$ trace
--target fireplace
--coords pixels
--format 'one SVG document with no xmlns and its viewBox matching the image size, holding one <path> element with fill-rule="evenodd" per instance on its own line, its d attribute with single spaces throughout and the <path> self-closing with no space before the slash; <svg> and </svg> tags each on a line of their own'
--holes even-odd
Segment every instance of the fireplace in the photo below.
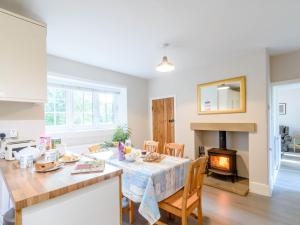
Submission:
<svg viewBox="0 0 300 225">
<path fill-rule="evenodd" d="M 226 176 L 230 176 L 233 182 L 235 181 L 235 177 L 237 177 L 236 155 L 236 151 L 235 150 L 231 150 L 226 148 L 226 131 L 219 131 L 219 148 L 213 148 L 208 150 L 208 155 L 209 157 L 207 170 L 208 176 L 210 173 L 214 173 Z"/>
</svg>

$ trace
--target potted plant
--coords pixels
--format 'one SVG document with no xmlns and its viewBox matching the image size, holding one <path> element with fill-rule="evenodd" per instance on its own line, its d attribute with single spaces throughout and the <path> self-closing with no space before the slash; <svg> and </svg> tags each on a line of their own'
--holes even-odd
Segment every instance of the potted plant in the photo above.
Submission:
<svg viewBox="0 0 300 225">
<path fill-rule="evenodd" d="M 122 125 L 124 126 L 118 126 L 113 135 L 112 141 L 115 146 L 117 146 L 119 142 L 126 143 L 124 142 L 130 138 L 132 134 L 131 129 L 126 125 Z"/>
</svg>

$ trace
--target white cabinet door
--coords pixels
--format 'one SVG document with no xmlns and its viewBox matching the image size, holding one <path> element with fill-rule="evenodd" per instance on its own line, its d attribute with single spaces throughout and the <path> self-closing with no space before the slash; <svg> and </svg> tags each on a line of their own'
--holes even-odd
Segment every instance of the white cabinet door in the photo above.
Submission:
<svg viewBox="0 0 300 225">
<path fill-rule="evenodd" d="M 11 202 L 9 193 L 6 186 L 2 176 L 0 172 L 0 224 L 2 223 L 3 215 L 13 206 Z"/>
<path fill-rule="evenodd" d="M 32 102 L 46 102 L 46 87 L 47 83 L 46 68 L 46 29 L 45 27 L 7 13 L 0 10 L 0 100 Z"/>
</svg>

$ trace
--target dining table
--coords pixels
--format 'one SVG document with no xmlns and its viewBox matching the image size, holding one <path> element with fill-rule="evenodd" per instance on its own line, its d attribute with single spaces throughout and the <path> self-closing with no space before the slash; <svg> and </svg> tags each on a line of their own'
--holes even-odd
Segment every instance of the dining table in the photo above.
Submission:
<svg viewBox="0 0 300 225">
<path fill-rule="evenodd" d="M 122 192 L 125 197 L 136 203 L 140 203 L 138 211 L 150 224 L 153 224 L 159 220 L 161 216 L 158 204 L 161 201 L 169 197 L 181 189 L 184 185 L 188 169 L 188 166 L 191 160 L 187 158 L 182 158 L 165 155 L 160 162 L 145 162 L 140 153 L 141 150 L 136 149 L 132 150 L 138 155 L 134 161 L 121 160 L 114 154 L 111 152 L 116 152 L 116 149 L 110 149 L 110 152 L 97 153 L 93 154 L 94 157 L 105 159 L 110 164 L 123 170 L 122 179 Z"/>
</svg>

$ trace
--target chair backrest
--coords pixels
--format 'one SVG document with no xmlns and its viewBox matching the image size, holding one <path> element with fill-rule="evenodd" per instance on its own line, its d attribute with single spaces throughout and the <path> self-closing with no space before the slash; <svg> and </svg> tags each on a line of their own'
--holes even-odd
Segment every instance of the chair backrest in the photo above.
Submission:
<svg viewBox="0 0 300 225">
<path fill-rule="evenodd" d="M 203 182 L 204 177 L 208 158 L 206 155 L 205 157 L 201 157 L 193 161 L 189 166 L 189 168 L 185 183 L 184 191 L 183 196 L 183 208 L 184 210 L 187 206 L 187 201 L 190 197 L 196 193 L 197 193 L 197 197 L 200 198 L 201 197 Z"/>
<path fill-rule="evenodd" d="M 144 150 L 148 151 L 149 152 L 159 152 L 159 147 L 158 149 L 159 142 L 154 141 L 150 140 L 146 141 L 144 141 Z"/>
<path fill-rule="evenodd" d="M 184 152 L 184 144 L 168 143 L 166 145 L 165 143 L 164 150 L 164 154 L 172 156 L 179 157 L 183 158 Z"/>
</svg>

